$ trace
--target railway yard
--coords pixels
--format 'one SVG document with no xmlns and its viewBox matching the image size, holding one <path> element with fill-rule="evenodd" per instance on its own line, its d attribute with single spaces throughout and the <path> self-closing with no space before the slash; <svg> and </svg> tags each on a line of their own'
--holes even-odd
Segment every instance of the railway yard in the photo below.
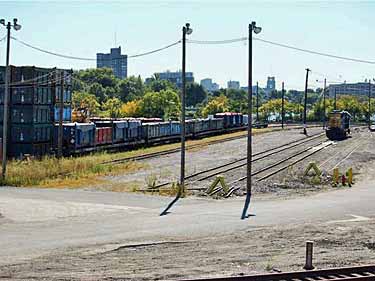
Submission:
<svg viewBox="0 0 375 281">
<path fill-rule="evenodd" d="M 5 187 L 0 190 L 0 229 L 1 233 L 0 252 L 4 258 L 0 262 L 0 280 L 176 280 L 221 277 L 238 277 L 250 274 L 274 273 L 303 270 L 305 259 L 305 241 L 314 240 L 314 266 L 318 269 L 371 264 L 375 256 L 374 223 L 375 214 L 373 203 L 375 198 L 374 181 L 374 133 L 364 126 L 353 126 L 350 138 L 342 141 L 329 141 L 320 125 L 308 128 L 308 136 L 301 134 L 302 128 L 277 129 L 254 135 L 252 171 L 253 193 L 250 210 L 251 216 L 245 220 L 240 220 L 246 185 L 246 137 L 228 135 L 228 139 L 189 146 L 186 155 L 186 194 L 171 208 L 166 216 L 158 215 L 172 200 L 177 191 L 174 183 L 178 181 L 180 157 L 179 148 L 128 158 L 119 158 L 102 165 L 113 165 L 126 161 L 138 161 L 143 164 L 138 170 L 100 179 L 100 184 L 87 186 L 77 189 L 50 189 Z M 363 275 L 349 275 L 349 278 L 374 278 L 370 273 Z M 335 167 L 340 171 L 337 183 L 333 184 Z M 305 171 L 313 162 L 318 171 Z M 224 181 L 215 186 L 210 186 L 217 179 Z M 350 185 L 350 168 L 353 172 L 353 181 Z M 329 280 L 315 276 L 313 280 Z"/>
</svg>

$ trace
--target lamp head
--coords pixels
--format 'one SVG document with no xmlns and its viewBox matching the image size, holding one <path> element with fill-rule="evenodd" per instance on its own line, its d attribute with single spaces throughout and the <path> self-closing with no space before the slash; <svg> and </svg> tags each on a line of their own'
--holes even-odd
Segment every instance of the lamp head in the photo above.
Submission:
<svg viewBox="0 0 375 281">
<path fill-rule="evenodd" d="M 193 30 L 190 28 L 190 24 L 188 23 L 186 23 L 185 27 L 186 25 L 186 34 L 188 35 L 192 34 Z"/>
<path fill-rule="evenodd" d="M 19 31 L 20 30 L 22 26 L 18 24 L 16 24 L 13 26 L 16 31 Z"/>
<path fill-rule="evenodd" d="M 0 19 L 0 24 L 5 25 L 5 19 Z"/>
<path fill-rule="evenodd" d="M 260 27 L 255 26 L 254 28 L 254 32 L 255 34 L 259 34 L 261 32 L 262 28 Z"/>
</svg>

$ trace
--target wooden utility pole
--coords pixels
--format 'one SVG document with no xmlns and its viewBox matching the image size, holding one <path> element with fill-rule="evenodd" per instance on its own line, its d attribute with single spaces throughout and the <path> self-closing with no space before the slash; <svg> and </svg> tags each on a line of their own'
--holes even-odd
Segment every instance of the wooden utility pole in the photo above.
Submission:
<svg viewBox="0 0 375 281">
<path fill-rule="evenodd" d="M 63 70 L 59 72 L 60 74 L 60 82 L 59 105 L 59 118 L 58 137 L 58 158 L 61 158 L 62 156 L 63 136 L 63 118 L 64 100 L 63 102 L 64 96 L 64 87 L 65 71 Z"/>
</svg>

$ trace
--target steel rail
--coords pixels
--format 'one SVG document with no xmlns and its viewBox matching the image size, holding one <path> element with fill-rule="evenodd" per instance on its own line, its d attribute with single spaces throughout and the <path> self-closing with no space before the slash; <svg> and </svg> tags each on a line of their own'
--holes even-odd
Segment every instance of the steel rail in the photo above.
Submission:
<svg viewBox="0 0 375 281">
<path fill-rule="evenodd" d="M 241 276 L 224 277 L 212 278 L 190 279 L 180 280 L 183 281 L 295 281 L 318 280 L 323 281 L 327 280 L 344 281 L 364 281 L 375 280 L 375 265 L 369 265 L 367 266 L 363 266 L 347 267 L 327 269 L 307 271 L 288 272 L 282 273 L 261 274 L 257 275 Z"/>
<path fill-rule="evenodd" d="M 262 151 L 258 152 L 252 155 L 254 156 L 263 155 L 259 157 L 254 159 L 253 159 L 252 163 L 258 161 L 267 157 L 281 152 L 289 149 L 306 143 L 316 139 L 323 136 L 325 133 L 319 133 L 311 136 L 307 139 L 297 140 L 275 147 Z M 221 165 L 189 175 L 184 179 L 190 179 L 197 176 L 213 171 L 229 166 L 247 159 L 247 157 L 237 159 L 228 163 Z M 242 167 L 246 165 L 246 163 L 243 163 L 230 168 L 223 171 L 222 170 L 206 176 L 202 178 L 196 180 L 188 184 L 191 184 L 197 181 L 202 181 L 209 178 L 219 174 L 223 173 Z M 169 182 L 162 183 L 149 188 L 149 190 L 154 190 L 173 183 L 169 181 Z"/>
</svg>

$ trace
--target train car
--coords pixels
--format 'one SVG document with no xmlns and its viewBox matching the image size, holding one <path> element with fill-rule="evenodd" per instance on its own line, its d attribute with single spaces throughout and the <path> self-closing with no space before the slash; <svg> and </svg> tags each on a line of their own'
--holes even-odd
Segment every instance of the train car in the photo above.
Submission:
<svg viewBox="0 0 375 281">
<path fill-rule="evenodd" d="M 330 113 L 329 114 L 328 122 L 328 126 L 326 130 L 326 135 L 328 139 L 333 140 L 342 140 L 347 138 L 348 134 L 350 134 L 350 122 L 351 116 L 347 111 L 343 111 L 335 110 Z"/>
<path fill-rule="evenodd" d="M 63 123 L 63 146 L 65 154 L 70 154 L 77 150 L 84 148 L 91 147 L 95 146 L 95 123 Z M 58 129 L 59 127 L 57 123 L 54 127 L 54 147 L 57 148 L 58 140 Z"/>
</svg>

